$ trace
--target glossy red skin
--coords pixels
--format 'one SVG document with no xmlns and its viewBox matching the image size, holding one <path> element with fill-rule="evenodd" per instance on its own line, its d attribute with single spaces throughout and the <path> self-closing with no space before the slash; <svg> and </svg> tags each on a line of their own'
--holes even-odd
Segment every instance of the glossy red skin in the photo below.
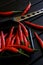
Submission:
<svg viewBox="0 0 43 65">
<path fill-rule="evenodd" d="M 41 38 L 40 38 L 36 32 L 34 32 L 35 36 L 37 39 L 41 47 L 42 49 L 43 47 L 43 42 Z"/>
<path fill-rule="evenodd" d="M 28 47 L 27 39 L 26 38 L 24 34 L 23 33 L 24 45 Z"/>
<path fill-rule="evenodd" d="M 20 39 L 17 31 L 16 38 L 16 43 L 14 44 L 19 45 L 20 45 Z"/>
<path fill-rule="evenodd" d="M 1 45 L 2 49 L 5 48 L 5 37 L 3 31 L 1 31 Z"/>
<path fill-rule="evenodd" d="M 27 40 L 25 35 L 23 33 L 23 37 L 25 46 L 29 47 L 30 46 L 30 42 Z"/>
<path fill-rule="evenodd" d="M 0 12 L 0 15 L 9 15 L 13 14 L 12 10 L 11 12 Z"/>
<path fill-rule="evenodd" d="M 23 29 L 23 31 L 26 37 L 28 38 L 29 34 L 28 31 L 24 25 L 20 22 L 18 23 L 20 24 L 22 29 Z"/>
<path fill-rule="evenodd" d="M 19 49 L 20 48 L 28 52 L 32 52 L 35 51 L 31 48 L 29 48 L 23 45 L 12 45 L 14 46 L 8 45 L 11 47 L 18 48 Z"/>
<path fill-rule="evenodd" d="M 14 27 L 12 27 L 9 35 L 7 39 L 6 37 L 6 46 L 10 45 L 11 43 L 11 41 L 13 34 Z"/>
<path fill-rule="evenodd" d="M 10 43 L 12 44 L 9 45 L 14 45 L 16 37 L 17 36 L 14 36 Z"/>
<path fill-rule="evenodd" d="M 0 37 L 0 50 L 1 48 L 1 35 Z"/>
<path fill-rule="evenodd" d="M 20 24 L 18 27 L 18 33 L 21 43 L 25 42 L 23 40 L 23 32 Z"/>
<path fill-rule="evenodd" d="M 25 15 L 30 9 L 31 5 L 31 3 L 29 3 L 22 13 L 21 16 Z"/>
<path fill-rule="evenodd" d="M 18 53 L 19 51 L 19 50 L 13 47 L 4 47 L 6 48 L 2 49 L 2 52 L 7 50 L 13 52 Z"/>
<path fill-rule="evenodd" d="M 28 21 L 25 21 L 25 25 L 26 23 L 27 25 L 36 29 L 43 29 L 43 26 L 36 24 L 33 23 Z"/>
</svg>

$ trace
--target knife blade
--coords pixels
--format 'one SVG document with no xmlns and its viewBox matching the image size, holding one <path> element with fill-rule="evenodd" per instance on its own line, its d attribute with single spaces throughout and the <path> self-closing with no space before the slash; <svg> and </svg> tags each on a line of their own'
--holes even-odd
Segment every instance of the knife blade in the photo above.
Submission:
<svg viewBox="0 0 43 65">
<path fill-rule="evenodd" d="M 43 8 L 39 10 L 31 13 L 27 14 L 23 16 L 18 16 L 13 18 L 14 21 L 18 22 L 31 18 L 40 14 L 43 13 Z"/>
</svg>

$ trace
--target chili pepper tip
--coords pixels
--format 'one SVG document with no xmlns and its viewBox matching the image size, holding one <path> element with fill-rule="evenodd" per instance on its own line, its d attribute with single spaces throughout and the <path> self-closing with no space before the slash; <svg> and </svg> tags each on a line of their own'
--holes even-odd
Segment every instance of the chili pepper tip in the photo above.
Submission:
<svg viewBox="0 0 43 65">
<path fill-rule="evenodd" d="M 30 6 L 31 4 L 31 2 L 29 1 Z"/>
</svg>

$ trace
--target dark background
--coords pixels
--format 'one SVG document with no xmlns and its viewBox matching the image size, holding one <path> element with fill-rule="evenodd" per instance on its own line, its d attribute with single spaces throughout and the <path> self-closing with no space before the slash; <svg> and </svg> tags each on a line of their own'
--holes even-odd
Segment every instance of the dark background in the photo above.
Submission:
<svg viewBox="0 0 43 65">
<path fill-rule="evenodd" d="M 5 64 L 9 64 L 10 65 L 10 64 L 15 65 L 13 64 L 18 65 L 41 65 L 42 64 L 43 65 L 43 52 L 40 47 L 36 39 L 37 38 L 35 38 L 33 33 L 35 32 L 33 31 L 36 31 L 42 39 L 43 41 L 43 29 L 42 31 L 40 30 L 41 31 L 33 29 L 32 28 L 33 39 L 35 48 L 39 49 L 41 50 L 31 55 L 31 59 L 25 57 L 25 59 L 23 56 L 23 58 L 19 56 L 19 58 L 14 56 L 12 57 L 6 57 L 4 58 L 0 57 L 0 64 L 3 64 L 1 63 Z M 6 11 L 19 10 L 24 10 L 24 9 L 29 2 L 30 1 L 32 4 L 31 8 L 29 12 L 35 11 L 40 9 L 43 8 L 43 0 L 3 0 L 4 1 L 1 0 L 0 3 L 0 11 Z M 33 21 L 31 22 L 36 23 L 42 25 L 43 25 L 43 15 L 38 15 L 38 16 L 28 20 Z"/>
</svg>

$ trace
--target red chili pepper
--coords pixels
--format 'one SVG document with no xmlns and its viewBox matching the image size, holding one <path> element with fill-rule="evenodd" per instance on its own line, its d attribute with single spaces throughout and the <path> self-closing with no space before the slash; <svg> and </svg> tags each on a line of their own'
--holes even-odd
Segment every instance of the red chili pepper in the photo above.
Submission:
<svg viewBox="0 0 43 65">
<path fill-rule="evenodd" d="M 0 37 L 0 51 L 1 53 L 3 49 L 1 39 L 1 35 Z M 5 38 L 4 36 L 3 38 Z M 5 35 L 6 37 L 6 34 Z"/>
<path fill-rule="evenodd" d="M 29 39 L 29 35 L 28 31 L 24 25 L 20 22 L 19 23 L 21 26 L 27 39 Z"/>
<path fill-rule="evenodd" d="M 43 42 L 41 38 L 40 38 L 36 32 L 34 32 L 35 35 L 41 47 L 43 48 Z"/>
<path fill-rule="evenodd" d="M 26 24 L 37 29 L 43 29 L 43 26 L 36 24 L 32 23 L 28 21 L 26 21 L 25 24 Z"/>
<path fill-rule="evenodd" d="M 28 57 L 30 56 L 20 51 L 16 48 L 12 47 L 7 47 L 5 48 L 1 51 L 6 51 L 7 50 L 15 53 L 19 53 Z"/>
<path fill-rule="evenodd" d="M 13 47 L 5 47 L 3 50 L 5 51 L 6 50 L 17 53 L 18 51 L 19 50 Z"/>
<path fill-rule="evenodd" d="M 1 48 L 1 35 L 0 37 L 0 50 Z"/>
<path fill-rule="evenodd" d="M 25 35 L 23 33 L 23 37 L 25 46 L 30 47 L 30 41 L 27 40 Z"/>
<path fill-rule="evenodd" d="M 35 49 L 29 48 L 23 45 L 12 45 L 14 46 L 9 45 L 9 47 L 12 47 L 20 49 L 20 48 L 26 51 L 32 53 L 30 52 L 38 51 Z"/>
<path fill-rule="evenodd" d="M 0 12 L 0 15 L 10 15 L 21 12 L 23 11 L 9 11 L 7 12 Z"/>
<path fill-rule="evenodd" d="M 2 49 L 5 48 L 5 38 L 2 30 L 1 33 L 1 41 L 2 47 L 1 45 Z"/>
<path fill-rule="evenodd" d="M 30 9 L 31 5 L 30 1 L 29 3 L 21 15 L 22 16 L 26 14 Z"/>
<path fill-rule="evenodd" d="M 13 26 L 10 32 L 9 36 L 6 40 L 6 46 L 10 45 L 11 43 L 10 44 L 13 34 L 14 27 Z"/>
<path fill-rule="evenodd" d="M 14 45 L 14 42 L 16 38 L 16 37 L 15 35 L 11 41 L 11 45 L 10 43 L 11 46 Z"/>
<path fill-rule="evenodd" d="M 0 12 L 0 15 L 9 15 L 13 14 L 13 12 Z"/>
<path fill-rule="evenodd" d="M 0 51 L 1 53 L 3 48 L 2 47 L 1 39 L 1 35 L 0 37 Z"/>
<path fill-rule="evenodd" d="M 0 52 L 2 52 L 2 48 L 1 47 Z"/>
<path fill-rule="evenodd" d="M 11 37 L 13 33 L 14 29 L 14 25 L 11 29 L 9 37 L 10 36 Z"/>
<path fill-rule="evenodd" d="M 21 25 L 19 25 L 18 28 L 19 37 L 22 44 L 24 44 L 23 37 L 23 33 L 21 27 Z"/>
<path fill-rule="evenodd" d="M 16 39 L 16 43 L 14 44 L 19 45 L 20 45 L 20 39 L 18 35 L 18 31 L 17 30 Z"/>
<path fill-rule="evenodd" d="M 28 46 L 27 39 L 26 38 L 24 34 L 23 33 L 23 38 L 25 46 L 29 47 Z"/>
</svg>

